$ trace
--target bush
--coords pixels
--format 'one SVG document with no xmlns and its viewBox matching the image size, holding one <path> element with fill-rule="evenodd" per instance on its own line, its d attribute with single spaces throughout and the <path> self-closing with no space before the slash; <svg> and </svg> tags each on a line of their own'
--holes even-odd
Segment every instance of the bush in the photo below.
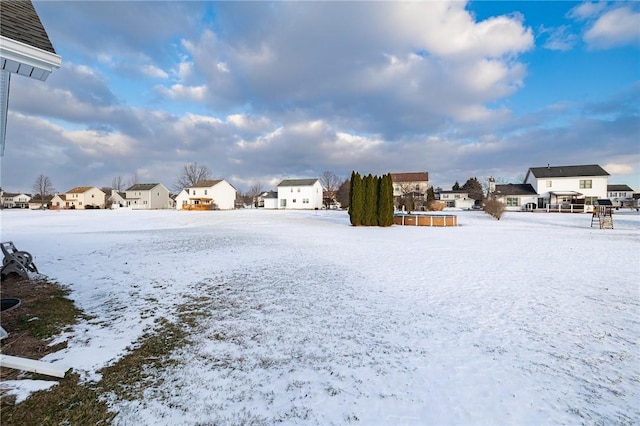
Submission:
<svg viewBox="0 0 640 426">
<path fill-rule="evenodd" d="M 499 220 L 504 212 L 505 210 L 505 204 L 496 200 L 487 200 L 485 204 L 484 211 Z"/>
<path fill-rule="evenodd" d="M 431 201 L 429 204 L 428 209 L 431 211 L 441 211 L 446 207 L 446 203 L 441 201 Z"/>
</svg>

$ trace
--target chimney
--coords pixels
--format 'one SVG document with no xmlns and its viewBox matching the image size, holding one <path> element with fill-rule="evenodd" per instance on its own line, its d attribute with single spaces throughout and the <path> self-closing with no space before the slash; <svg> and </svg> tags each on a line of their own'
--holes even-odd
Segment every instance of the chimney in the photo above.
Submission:
<svg viewBox="0 0 640 426">
<path fill-rule="evenodd" d="M 550 169 L 550 165 L 548 162 L 547 169 Z"/>
</svg>

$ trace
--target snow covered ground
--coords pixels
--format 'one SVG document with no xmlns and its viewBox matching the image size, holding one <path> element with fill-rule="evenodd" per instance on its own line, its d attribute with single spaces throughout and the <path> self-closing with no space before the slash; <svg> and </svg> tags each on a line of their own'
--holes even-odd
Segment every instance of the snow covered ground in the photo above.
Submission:
<svg viewBox="0 0 640 426">
<path fill-rule="evenodd" d="M 640 215 L 633 213 L 614 214 L 614 231 L 591 228 L 589 214 L 506 213 L 500 222 L 482 212 L 457 211 L 460 226 L 453 228 L 403 227 L 351 228 L 347 213 L 338 211 L 280 211 L 246 210 L 223 212 L 121 211 L 2 211 L 2 241 L 13 240 L 17 247 L 31 252 L 40 271 L 70 288 L 77 305 L 93 318 L 75 327 L 67 349 L 48 356 L 45 360 L 71 366 L 89 380 L 97 379 L 97 370 L 116 361 L 159 318 L 175 319 L 178 304 L 189 304 L 207 314 L 193 330 L 195 343 L 172 354 L 176 364 L 156 373 L 140 401 L 112 401 L 118 424 L 215 424 L 263 423 L 396 425 L 401 424 L 636 424 L 640 423 Z M 3 383 L 20 391 L 18 382 Z"/>
</svg>

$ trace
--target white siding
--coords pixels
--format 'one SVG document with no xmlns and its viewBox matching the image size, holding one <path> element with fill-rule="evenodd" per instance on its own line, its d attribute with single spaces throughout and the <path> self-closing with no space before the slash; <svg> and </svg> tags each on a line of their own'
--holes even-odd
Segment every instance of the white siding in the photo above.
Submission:
<svg viewBox="0 0 640 426">
<path fill-rule="evenodd" d="M 313 185 L 301 186 L 278 186 L 278 209 L 322 209 L 323 193 L 322 187 L 319 181 L 316 181 Z"/>
</svg>

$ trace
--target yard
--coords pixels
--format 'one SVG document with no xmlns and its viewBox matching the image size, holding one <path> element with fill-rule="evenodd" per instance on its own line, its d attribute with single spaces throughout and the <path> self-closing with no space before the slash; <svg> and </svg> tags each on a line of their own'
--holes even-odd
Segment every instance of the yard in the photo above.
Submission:
<svg viewBox="0 0 640 426">
<path fill-rule="evenodd" d="M 44 360 L 70 366 L 85 384 L 109 381 L 109 368 L 143 345 L 149 336 L 176 336 L 176 327 L 184 332 L 177 345 L 167 345 L 164 353 L 143 358 L 135 380 L 123 376 L 120 388 L 98 394 L 114 415 L 113 424 L 270 424 L 279 422 L 313 424 L 637 424 L 640 417 L 640 364 L 639 360 L 640 322 L 640 215 L 631 212 L 614 214 L 614 230 L 590 228 L 591 214 L 506 213 L 499 222 L 481 211 L 457 211 L 459 227 L 426 227 L 354 228 L 343 211 L 136 211 L 122 209 L 111 211 L 2 211 L 2 238 L 33 254 L 39 271 L 68 288 L 72 299 L 86 316 L 52 343 L 66 342 L 67 347 L 46 355 Z M 34 387 L 25 376 L 0 384 L 21 399 Z"/>
</svg>

